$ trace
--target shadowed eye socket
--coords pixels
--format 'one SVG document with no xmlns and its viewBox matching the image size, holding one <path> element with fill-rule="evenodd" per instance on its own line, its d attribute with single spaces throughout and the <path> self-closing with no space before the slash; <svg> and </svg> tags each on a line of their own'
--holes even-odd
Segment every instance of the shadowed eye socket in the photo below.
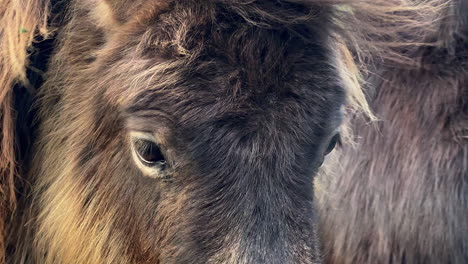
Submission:
<svg viewBox="0 0 468 264">
<path fill-rule="evenodd" d="M 159 147 L 156 143 L 146 139 L 134 139 L 133 142 L 134 150 L 138 158 L 143 165 L 151 167 L 158 166 L 162 169 L 164 169 L 166 164 L 166 160 Z"/>
<path fill-rule="evenodd" d="M 336 146 L 337 144 L 340 145 L 341 145 L 341 138 L 339 132 L 332 137 L 332 138 L 324 154 L 324 155 L 328 155 Z"/>
</svg>

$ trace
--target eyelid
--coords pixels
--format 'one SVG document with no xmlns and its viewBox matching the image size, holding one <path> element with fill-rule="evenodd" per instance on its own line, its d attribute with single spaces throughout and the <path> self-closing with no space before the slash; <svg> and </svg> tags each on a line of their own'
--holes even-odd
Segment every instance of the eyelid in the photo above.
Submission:
<svg viewBox="0 0 468 264">
<path fill-rule="evenodd" d="M 152 133 L 161 130 L 165 130 L 176 126 L 175 118 L 163 112 L 152 109 L 147 110 L 141 110 L 134 112 L 126 112 L 126 126 L 129 131 L 140 131 L 148 133 Z"/>
<path fill-rule="evenodd" d="M 140 139 L 150 141 L 157 143 L 156 138 L 152 135 L 151 134 L 153 133 L 147 132 L 135 131 L 131 131 L 130 134 L 130 136 L 132 140 L 136 138 L 136 139 Z"/>
</svg>

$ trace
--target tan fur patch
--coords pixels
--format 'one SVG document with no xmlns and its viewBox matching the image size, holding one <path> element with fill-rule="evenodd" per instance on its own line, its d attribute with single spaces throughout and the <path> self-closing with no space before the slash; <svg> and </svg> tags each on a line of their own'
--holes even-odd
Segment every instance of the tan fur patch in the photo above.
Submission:
<svg viewBox="0 0 468 264">
<path fill-rule="evenodd" d="M 91 17 L 96 21 L 96 25 L 100 27 L 107 28 L 105 29 L 112 30 L 116 25 L 120 24 L 119 23 L 115 18 L 113 11 L 107 2 L 108 1 L 97 0 L 93 0 L 94 4 L 94 9 L 92 9 L 91 13 Z"/>
</svg>

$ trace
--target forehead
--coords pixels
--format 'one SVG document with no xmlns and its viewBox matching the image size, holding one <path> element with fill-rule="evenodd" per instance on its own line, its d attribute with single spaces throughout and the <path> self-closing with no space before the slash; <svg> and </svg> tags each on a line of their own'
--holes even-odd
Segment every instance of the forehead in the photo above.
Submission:
<svg viewBox="0 0 468 264">
<path fill-rule="evenodd" d="M 313 122 L 320 126 L 343 104 L 344 93 L 335 64 L 335 55 L 325 29 L 329 25 L 320 22 L 289 25 L 274 24 L 267 27 L 259 25 L 232 11 L 227 11 L 218 7 L 203 7 L 199 4 L 198 9 L 191 6 L 180 7 L 151 19 L 137 27 L 133 25 L 127 33 L 126 49 L 133 51 L 122 60 L 134 61 L 135 65 L 130 68 L 127 63 L 124 70 L 136 71 L 127 75 L 131 80 L 116 78 L 114 87 L 128 91 L 114 94 L 124 94 L 125 106 L 130 112 L 147 109 L 157 109 L 168 113 L 182 122 L 188 122 L 196 116 L 214 120 L 240 118 L 253 123 L 266 118 L 295 116 L 307 118 L 313 117 Z"/>
<path fill-rule="evenodd" d="M 127 106 L 129 112 L 148 109 L 157 109 L 175 117 L 181 121 L 188 120 L 195 115 L 205 118 L 218 119 L 240 117 L 270 118 L 276 116 L 299 116 L 313 115 L 317 124 L 325 121 L 332 112 L 336 112 L 344 102 L 344 90 L 339 79 L 339 75 L 323 51 L 318 51 L 324 53 L 318 56 L 314 54 L 302 54 L 301 61 L 285 57 L 275 69 L 268 68 L 269 64 L 250 65 L 231 63 L 225 60 L 224 55 L 219 56 L 212 54 L 196 60 L 191 64 L 180 66 L 158 76 L 150 76 L 156 81 L 145 87 L 139 87 L 129 99 Z"/>
</svg>

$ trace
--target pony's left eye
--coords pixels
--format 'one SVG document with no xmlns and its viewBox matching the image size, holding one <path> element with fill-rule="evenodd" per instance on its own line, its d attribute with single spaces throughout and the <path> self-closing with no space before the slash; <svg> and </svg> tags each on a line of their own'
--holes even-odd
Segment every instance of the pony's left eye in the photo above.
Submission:
<svg viewBox="0 0 468 264">
<path fill-rule="evenodd" d="M 329 154 L 336 146 L 337 144 L 341 144 L 341 138 L 339 133 L 338 133 L 334 135 L 329 144 L 324 154 L 325 155 Z"/>
</svg>

